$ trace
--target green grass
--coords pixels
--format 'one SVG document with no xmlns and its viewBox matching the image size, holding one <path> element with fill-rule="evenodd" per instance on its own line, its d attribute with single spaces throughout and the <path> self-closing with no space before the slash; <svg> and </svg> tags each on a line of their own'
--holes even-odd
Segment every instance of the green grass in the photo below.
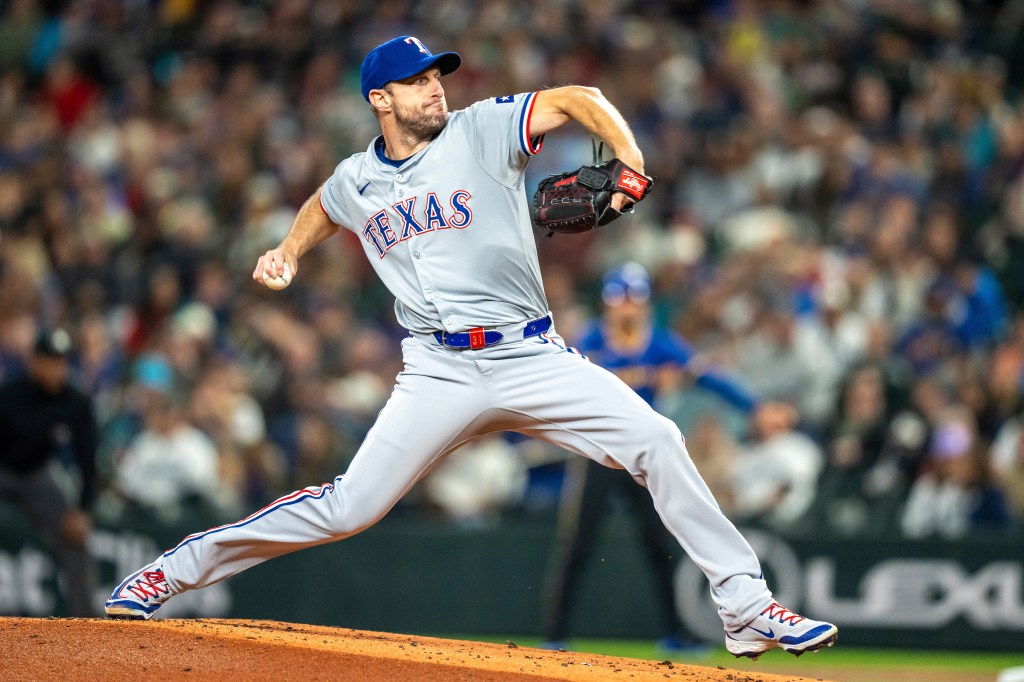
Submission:
<svg viewBox="0 0 1024 682">
<path fill-rule="evenodd" d="M 1024 665 L 1024 652 L 1010 653 L 936 650 L 932 651 L 864 648 L 839 646 L 814 655 L 812 660 L 816 668 L 880 670 L 941 668 L 946 671 L 957 671 L 965 673 L 992 673 L 993 679 L 998 670 Z M 632 640 L 578 639 L 570 643 L 572 651 L 651 660 L 671 659 L 699 665 L 735 668 L 749 668 L 748 661 L 736 659 L 722 648 L 714 648 L 704 657 L 669 656 L 658 650 L 652 641 Z M 791 669 L 796 659 L 773 650 L 756 661 L 756 669 L 770 672 L 775 668 Z M 540 641 L 535 637 L 520 637 L 504 638 L 469 635 L 455 638 L 503 643 L 510 639 L 520 646 L 537 646 Z"/>
</svg>

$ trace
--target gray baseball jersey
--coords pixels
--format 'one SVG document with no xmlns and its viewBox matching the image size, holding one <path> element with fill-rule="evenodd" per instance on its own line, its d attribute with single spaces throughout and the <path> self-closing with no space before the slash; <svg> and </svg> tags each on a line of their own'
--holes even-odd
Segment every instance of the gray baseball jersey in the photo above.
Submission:
<svg viewBox="0 0 1024 682">
<path fill-rule="evenodd" d="M 528 158 L 540 150 L 542 140 L 529 140 L 528 131 L 535 93 L 489 99 L 452 113 L 443 131 L 425 148 L 397 165 L 382 156 L 375 140 L 365 153 L 356 154 L 342 162 L 322 189 L 321 204 L 330 220 L 361 235 L 364 251 L 384 283 L 396 297 L 396 314 L 400 325 L 415 332 L 460 331 L 479 326 L 498 327 L 545 315 L 547 305 L 541 281 L 535 240 L 523 185 Z"/>
<path fill-rule="evenodd" d="M 542 142 L 528 137 L 534 93 L 488 100 L 452 114 L 445 129 L 415 156 L 393 165 L 374 146 L 341 163 L 322 189 L 322 205 L 329 218 L 361 235 L 367 256 L 395 296 L 399 322 L 414 332 L 402 342 L 404 365 L 391 396 L 345 473 L 328 483 L 293 492 L 243 520 L 191 535 L 116 588 L 107 609 L 123 604 L 148 617 L 160 604 L 135 608 L 139 590 L 152 590 L 154 578 L 172 594 L 208 585 L 270 558 L 302 548 L 344 539 L 376 523 L 432 467 L 462 444 L 482 434 L 509 429 L 542 439 L 611 467 L 623 468 L 650 492 L 662 520 L 709 579 L 724 624 L 733 630 L 749 622 L 773 602 L 755 555 L 731 522 L 723 515 L 689 457 L 680 430 L 612 374 L 573 352 L 549 326 L 545 301 L 523 185 L 525 164 Z M 432 331 L 458 332 L 479 327 L 502 327 L 475 332 L 490 343 L 455 349 Z"/>
</svg>

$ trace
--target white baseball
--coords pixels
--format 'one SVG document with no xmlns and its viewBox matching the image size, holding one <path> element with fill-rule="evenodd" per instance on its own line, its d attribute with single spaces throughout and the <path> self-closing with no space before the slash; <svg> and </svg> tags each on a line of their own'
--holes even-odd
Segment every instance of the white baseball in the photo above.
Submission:
<svg viewBox="0 0 1024 682">
<path fill-rule="evenodd" d="M 272 278 L 266 270 L 263 275 L 263 283 L 269 288 L 275 290 L 282 290 L 290 284 L 292 277 L 292 272 L 289 265 L 286 262 L 283 266 L 283 270 L 281 275 Z"/>
</svg>

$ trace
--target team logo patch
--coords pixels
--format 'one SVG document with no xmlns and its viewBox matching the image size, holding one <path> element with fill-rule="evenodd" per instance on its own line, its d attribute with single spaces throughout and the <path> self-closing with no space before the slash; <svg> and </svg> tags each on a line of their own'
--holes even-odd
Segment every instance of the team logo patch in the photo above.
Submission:
<svg viewBox="0 0 1024 682">
<path fill-rule="evenodd" d="M 498 104 L 503 104 L 510 103 L 514 102 L 514 95 L 507 95 L 505 96 L 501 96 L 495 97 L 495 102 Z"/>
<path fill-rule="evenodd" d="M 643 198 L 649 182 L 646 178 L 628 169 L 623 169 L 617 183 L 619 189 L 639 200 Z"/>
</svg>

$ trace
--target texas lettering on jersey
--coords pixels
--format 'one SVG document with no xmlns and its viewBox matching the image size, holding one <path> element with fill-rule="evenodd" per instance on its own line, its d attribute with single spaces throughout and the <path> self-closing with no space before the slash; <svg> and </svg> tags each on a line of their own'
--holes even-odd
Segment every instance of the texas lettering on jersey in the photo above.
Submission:
<svg viewBox="0 0 1024 682">
<path fill-rule="evenodd" d="M 465 229 L 472 221 L 473 215 L 468 203 L 472 196 L 467 190 L 457 190 L 443 203 L 434 192 L 428 193 L 425 199 L 421 197 L 411 197 L 379 211 L 371 216 L 362 229 L 361 233 L 366 241 L 372 245 L 381 259 L 395 245 L 414 237 L 444 229 Z"/>
</svg>

